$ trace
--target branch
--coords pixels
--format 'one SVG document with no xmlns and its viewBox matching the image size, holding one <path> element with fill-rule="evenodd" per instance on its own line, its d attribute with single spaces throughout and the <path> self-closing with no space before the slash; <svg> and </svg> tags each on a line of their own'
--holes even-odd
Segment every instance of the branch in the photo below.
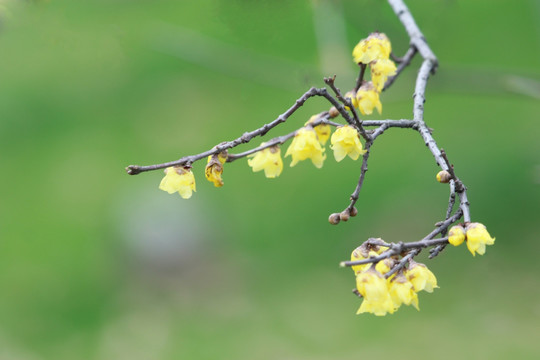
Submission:
<svg viewBox="0 0 540 360">
<path fill-rule="evenodd" d="M 225 150 L 232 148 L 244 143 L 247 143 L 257 136 L 263 136 L 271 129 L 284 122 L 310 98 L 314 96 L 321 96 L 325 98 L 338 110 L 341 115 L 349 124 L 354 125 L 354 121 L 349 115 L 343 106 L 334 98 L 329 94 L 325 88 L 320 89 L 313 87 L 302 95 L 288 110 L 273 121 L 253 131 L 244 133 L 241 137 L 229 142 L 223 142 L 204 152 L 194 155 L 186 156 L 174 161 L 159 164 L 144 166 L 134 165 L 130 165 L 125 169 L 129 175 L 136 175 L 143 172 L 151 171 L 166 168 L 172 166 L 188 166 L 198 160 L 203 159 L 211 155 L 220 153 Z"/>
<path fill-rule="evenodd" d="M 362 122 L 359 118 L 357 113 L 354 107 L 351 102 L 343 97 L 339 89 L 335 85 L 335 75 L 331 78 L 324 78 L 324 82 L 329 85 L 336 95 L 337 99 L 350 109 L 353 115 L 355 122 L 356 126 L 363 138 L 367 141 L 371 140 L 369 136 L 366 132 L 362 124 Z"/>
</svg>

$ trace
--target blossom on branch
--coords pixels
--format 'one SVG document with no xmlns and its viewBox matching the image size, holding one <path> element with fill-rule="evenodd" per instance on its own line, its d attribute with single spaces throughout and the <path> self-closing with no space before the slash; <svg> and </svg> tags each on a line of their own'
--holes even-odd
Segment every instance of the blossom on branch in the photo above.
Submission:
<svg viewBox="0 0 540 360">
<path fill-rule="evenodd" d="M 178 192 L 182 198 L 189 199 L 192 195 L 192 191 L 196 191 L 195 179 L 193 174 L 189 168 L 175 167 L 169 167 L 165 169 L 165 176 L 162 180 L 159 186 L 159 189 L 166 191 L 170 194 Z"/>
<path fill-rule="evenodd" d="M 388 77 L 396 74 L 397 69 L 393 61 L 389 59 L 379 59 L 371 63 L 370 68 L 371 66 L 371 79 L 375 87 L 380 94 L 385 84 Z"/>
<path fill-rule="evenodd" d="M 359 139 L 358 131 L 350 125 L 346 125 L 336 129 L 331 138 L 332 149 L 334 150 L 334 155 L 335 159 L 339 162 L 344 159 L 348 155 L 352 160 L 357 160 L 359 156 L 365 154 L 366 152 L 363 148 L 361 143 Z"/>
<path fill-rule="evenodd" d="M 223 164 L 226 162 L 227 156 L 226 152 L 224 152 L 219 154 L 215 154 L 208 157 L 207 164 L 205 168 L 205 175 L 207 180 L 213 183 L 215 187 L 223 187 L 224 183 L 221 176 L 223 172 Z"/>
<path fill-rule="evenodd" d="M 283 169 L 283 162 L 281 158 L 281 152 L 279 146 L 272 146 L 247 156 L 251 157 L 248 161 L 248 165 L 252 167 L 253 172 L 264 170 L 266 178 L 274 178 L 280 175 Z M 265 146 L 265 143 L 262 143 L 261 146 Z"/>
<path fill-rule="evenodd" d="M 370 34 L 367 38 L 362 40 L 357 44 L 353 50 L 353 57 L 355 63 L 359 63 L 368 64 L 375 60 L 384 59 L 388 59 L 390 55 L 391 51 L 391 44 L 388 38 L 384 33 L 375 32 Z"/>
<path fill-rule="evenodd" d="M 438 288 L 437 284 L 437 280 L 435 276 L 424 264 L 418 263 L 411 261 L 411 264 L 405 274 L 407 278 L 413 285 L 416 292 L 422 291 L 423 290 L 430 293 L 433 292 L 433 288 Z"/>
<path fill-rule="evenodd" d="M 394 304 L 389 293 L 386 279 L 372 266 L 370 268 L 358 274 L 356 278 L 357 288 L 358 292 L 365 298 L 357 312 L 357 314 L 368 312 L 375 314 L 377 316 L 383 316 L 389 313 L 394 313 Z"/>
<path fill-rule="evenodd" d="M 379 98 L 379 94 L 376 89 L 372 82 L 365 82 L 359 89 L 356 94 L 356 98 L 358 105 L 359 109 L 363 115 L 371 115 L 375 107 L 378 111 L 380 115 L 382 111 L 382 105 Z"/>
<path fill-rule="evenodd" d="M 459 246 L 460 245 L 465 241 L 466 237 L 465 229 L 461 226 L 457 225 L 452 227 L 449 231 L 448 235 L 448 239 L 449 243 L 455 246 Z"/>
<path fill-rule="evenodd" d="M 472 223 L 467 226 L 466 233 L 467 247 L 474 257 L 476 252 L 481 255 L 485 254 L 486 245 L 493 245 L 496 238 L 492 238 L 483 224 L 479 223 Z"/>
<path fill-rule="evenodd" d="M 312 162 L 317 168 L 321 168 L 326 157 L 324 153 L 325 150 L 318 141 L 316 133 L 313 129 L 305 128 L 300 128 L 297 132 L 286 152 L 285 156 L 291 155 L 292 159 L 290 166 L 293 167 L 300 161 L 310 158 Z"/>
<path fill-rule="evenodd" d="M 327 124 L 320 124 L 312 128 L 316 131 L 317 138 L 321 145 L 325 145 L 328 140 L 330 136 L 331 130 L 331 126 Z M 305 126 L 307 126 L 315 121 L 321 117 L 318 115 L 313 115 L 305 124 Z"/>
<path fill-rule="evenodd" d="M 403 304 L 408 305 L 413 305 L 419 311 L 418 296 L 412 283 L 401 273 L 391 280 L 390 283 L 389 292 L 393 302 L 396 310 Z"/>
</svg>

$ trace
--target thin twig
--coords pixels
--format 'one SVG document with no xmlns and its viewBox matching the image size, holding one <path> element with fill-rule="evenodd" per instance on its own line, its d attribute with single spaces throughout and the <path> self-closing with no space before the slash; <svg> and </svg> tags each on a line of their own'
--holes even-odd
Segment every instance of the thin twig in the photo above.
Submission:
<svg viewBox="0 0 540 360">
<path fill-rule="evenodd" d="M 405 55 L 401 58 L 398 66 L 396 70 L 396 74 L 388 78 L 382 90 L 383 91 L 387 90 L 394 82 L 398 77 L 403 70 L 408 66 L 414 57 L 417 52 L 416 48 L 414 46 L 410 46 Z"/>
</svg>

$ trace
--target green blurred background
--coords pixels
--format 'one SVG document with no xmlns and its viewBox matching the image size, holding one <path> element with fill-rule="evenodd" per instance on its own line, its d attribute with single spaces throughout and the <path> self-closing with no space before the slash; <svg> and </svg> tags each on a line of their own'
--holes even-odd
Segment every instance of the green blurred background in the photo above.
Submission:
<svg viewBox="0 0 540 360">
<path fill-rule="evenodd" d="M 382 1 L 252 1 L 242 0 L 160 1 L 99 0 L 84 2 L 50 0 L 46 2 L 1 1 L 2 27 L 0 34 L 0 141 L 2 166 L 0 210 L 0 359 L 301 359 L 414 358 L 539 359 L 540 301 L 538 254 L 540 183 L 540 2 L 533 1 L 408 0 L 408 5 L 440 61 L 439 72 L 429 81 L 425 117 L 440 147 L 444 147 L 469 191 L 473 220 L 484 223 L 497 241 L 484 256 L 472 257 L 465 247 L 450 248 L 434 260 L 420 256 L 438 277 L 440 288 L 432 294 L 420 293 L 420 312 L 407 307 L 390 316 L 354 315 L 361 301 L 350 293 L 355 284 L 352 272 L 337 265 L 368 237 L 382 237 L 389 241 L 414 241 L 425 235 L 444 214 L 449 190 L 434 180 L 437 167 L 418 134 L 409 130 L 390 130 L 373 146 L 369 173 L 358 204 L 359 216 L 336 227 L 329 225 L 326 216 L 345 207 L 356 182 L 360 163 L 347 159 L 337 164 L 330 155 L 320 171 L 307 162 L 285 169 L 279 179 L 266 179 L 262 173 L 252 173 L 244 159 L 226 166 L 223 189 L 204 180 L 202 163 L 196 163 L 197 193 L 189 200 L 157 190 L 162 171 L 131 177 L 124 172 L 125 165 L 162 162 L 197 153 L 274 119 L 310 86 L 323 86 L 322 76 L 337 74 L 340 88 L 351 88 L 356 70 L 350 56 L 352 47 L 370 32 L 379 29 L 390 37 L 396 54 L 404 54 L 409 40 L 388 5 Z M 411 118 L 414 76 L 420 62 L 417 58 L 383 97 L 383 118 Z M 314 113 L 329 109 L 323 99 L 314 99 L 270 137 L 299 127 Z"/>
</svg>

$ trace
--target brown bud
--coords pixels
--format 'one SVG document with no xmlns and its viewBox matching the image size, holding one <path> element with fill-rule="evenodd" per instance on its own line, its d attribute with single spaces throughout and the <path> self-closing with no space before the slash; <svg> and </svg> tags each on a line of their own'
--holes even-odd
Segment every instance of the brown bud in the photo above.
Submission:
<svg viewBox="0 0 540 360">
<path fill-rule="evenodd" d="M 338 213 L 333 213 L 329 216 L 328 220 L 330 224 L 335 225 L 339 224 L 340 220 L 340 214 Z"/>
<path fill-rule="evenodd" d="M 448 171 L 444 170 L 440 171 L 439 171 L 436 176 L 437 181 L 441 183 L 447 183 L 451 180 L 452 176 L 451 175 Z"/>
<path fill-rule="evenodd" d="M 352 207 L 350 210 L 349 214 L 351 214 L 349 215 L 353 217 L 357 216 L 358 212 L 357 208 L 356 207 Z"/>
<path fill-rule="evenodd" d="M 345 210 L 343 211 L 339 214 L 340 220 L 345 222 L 348 221 L 350 216 L 348 210 Z"/>
<path fill-rule="evenodd" d="M 331 109 L 330 107 L 329 114 L 331 118 L 335 118 L 335 117 L 339 116 L 339 112 L 336 107 L 332 107 Z"/>
</svg>

